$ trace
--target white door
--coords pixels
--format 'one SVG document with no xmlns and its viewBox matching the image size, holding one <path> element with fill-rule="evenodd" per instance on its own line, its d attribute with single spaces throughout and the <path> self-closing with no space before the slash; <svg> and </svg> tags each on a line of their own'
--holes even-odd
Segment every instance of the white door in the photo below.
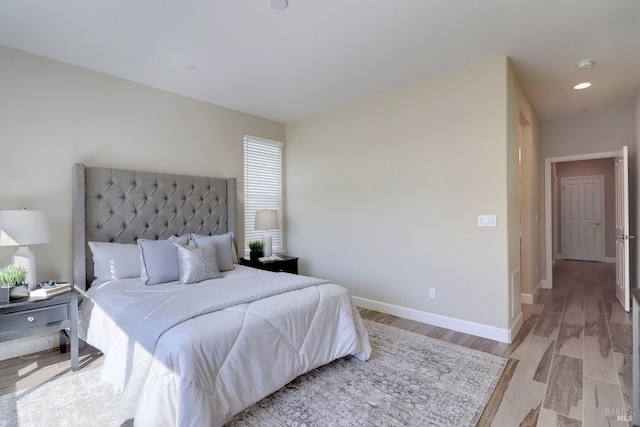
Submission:
<svg viewBox="0 0 640 427">
<path fill-rule="evenodd" d="M 562 187 L 563 243 L 563 254 L 566 259 L 593 261 L 602 261 L 603 240 L 602 236 L 603 228 L 602 212 L 603 176 L 584 177 L 562 178 L 561 183 Z"/>
<path fill-rule="evenodd" d="M 627 312 L 630 310 L 629 267 L 629 238 L 634 236 L 629 236 L 629 220 L 628 179 L 628 150 L 625 145 L 615 158 L 615 188 L 616 210 L 616 297 Z"/>
</svg>

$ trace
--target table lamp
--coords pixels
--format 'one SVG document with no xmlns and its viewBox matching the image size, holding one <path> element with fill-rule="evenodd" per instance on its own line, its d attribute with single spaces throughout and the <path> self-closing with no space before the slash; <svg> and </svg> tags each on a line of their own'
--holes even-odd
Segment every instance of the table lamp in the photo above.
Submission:
<svg viewBox="0 0 640 427">
<path fill-rule="evenodd" d="M 51 241 L 51 236 L 47 213 L 39 210 L 27 210 L 23 208 L 19 210 L 0 210 L 0 246 L 19 246 L 18 250 L 12 255 L 12 264 L 24 267 L 27 271 L 27 275 L 26 279 L 30 290 L 34 289 L 37 284 L 35 254 L 29 249 L 29 245 L 47 243 Z"/>
<path fill-rule="evenodd" d="M 254 230 L 266 230 L 263 236 L 264 256 L 272 256 L 272 237 L 268 231 L 271 230 L 279 229 L 279 226 L 277 210 L 271 210 L 267 209 L 256 211 Z"/>
</svg>

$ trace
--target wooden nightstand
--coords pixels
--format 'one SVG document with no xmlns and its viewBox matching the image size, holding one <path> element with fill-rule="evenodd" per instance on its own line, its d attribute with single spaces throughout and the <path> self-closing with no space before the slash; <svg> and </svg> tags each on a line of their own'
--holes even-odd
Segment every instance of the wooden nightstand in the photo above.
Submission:
<svg viewBox="0 0 640 427">
<path fill-rule="evenodd" d="M 251 267 L 274 272 L 285 272 L 294 274 L 298 274 L 298 258 L 284 255 L 277 255 L 283 260 L 278 260 L 262 262 L 258 261 L 253 261 L 248 258 L 243 257 L 239 258 L 240 264 Z"/>
<path fill-rule="evenodd" d="M 17 299 L 6 304 L 0 304 L 0 342 L 8 341 L 34 335 L 56 331 L 60 331 L 60 352 L 66 352 L 66 343 L 67 339 L 64 330 L 69 329 L 71 365 L 74 371 L 78 369 L 78 292 L 72 289 L 71 290 L 45 298 L 28 297 Z"/>
</svg>

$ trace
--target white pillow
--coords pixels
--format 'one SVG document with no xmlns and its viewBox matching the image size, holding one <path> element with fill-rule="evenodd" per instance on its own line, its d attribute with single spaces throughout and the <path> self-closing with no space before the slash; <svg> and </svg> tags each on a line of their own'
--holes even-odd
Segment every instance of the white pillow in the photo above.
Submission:
<svg viewBox="0 0 640 427">
<path fill-rule="evenodd" d="M 95 279 L 91 285 L 101 283 L 111 280 L 138 277 L 141 271 L 140 250 L 137 244 L 129 244 L 102 242 L 87 242 L 93 254 L 94 274 Z"/>
<path fill-rule="evenodd" d="M 214 242 L 216 246 L 216 253 L 218 266 L 220 271 L 225 271 L 232 270 L 234 265 L 232 254 L 233 241 L 231 233 L 227 233 L 220 235 L 204 236 L 192 233 L 191 238 L 195 243 L 196 247 L 201 247 L 210 242 Z"/>
</svg>

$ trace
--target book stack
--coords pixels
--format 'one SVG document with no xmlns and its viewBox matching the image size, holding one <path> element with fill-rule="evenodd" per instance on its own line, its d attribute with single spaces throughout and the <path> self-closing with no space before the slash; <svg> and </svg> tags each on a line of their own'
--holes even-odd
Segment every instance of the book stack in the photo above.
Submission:
<svg viewBox="0 0 640 427">
<path fill-rule="evenodd" d="M 44 288 L 39 288 L 29 292 L 29 297 L 49 297 L 69 290 L 72 288 L 70 283 L 66 282 L 61 282 L 54 285 L 56 286 Z"/>
</svg>

